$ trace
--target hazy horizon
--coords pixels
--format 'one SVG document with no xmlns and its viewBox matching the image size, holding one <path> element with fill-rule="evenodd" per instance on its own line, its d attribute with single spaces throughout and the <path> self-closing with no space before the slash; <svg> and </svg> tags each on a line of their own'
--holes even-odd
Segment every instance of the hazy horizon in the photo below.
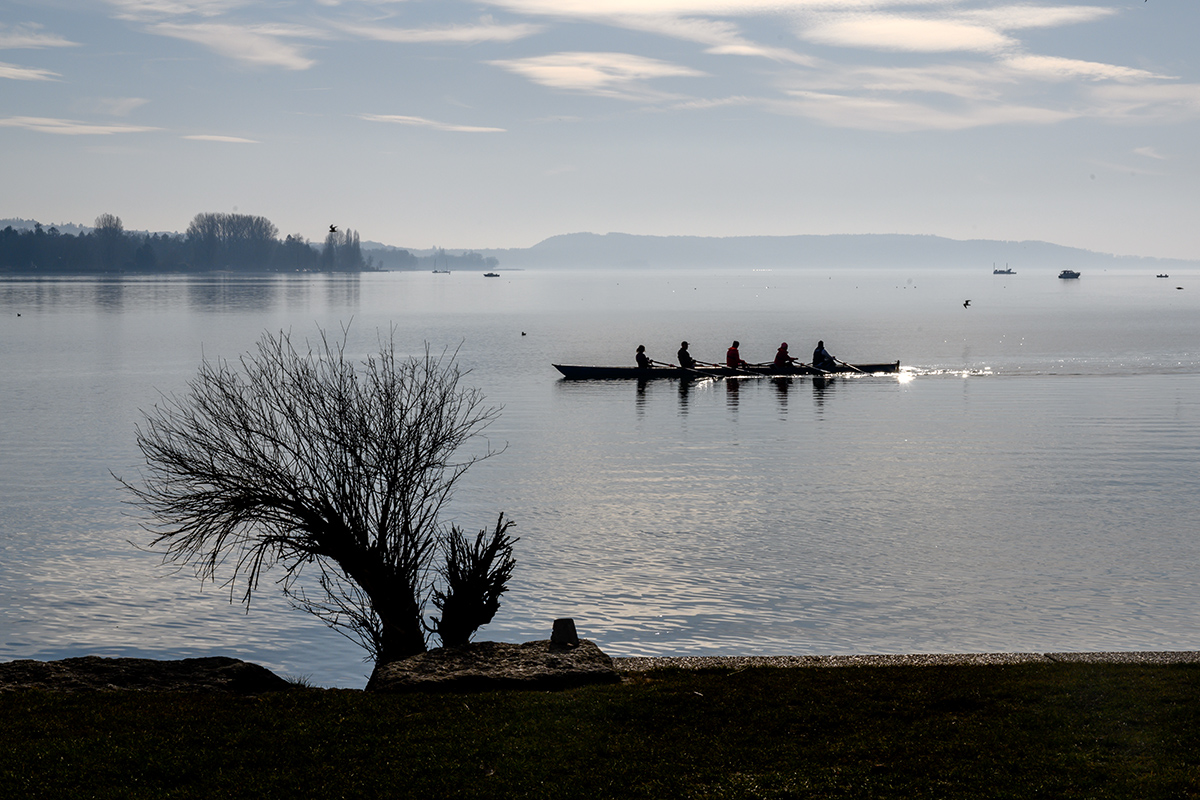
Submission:
<svg viewBox="0 0 1200 800">
<path fill-rule="evenodd" d="M 640 266 L 701 266 L 732 265 L 727 248 L 735 242 L 751 260 L 767 257 L 785 259 L 771 265 L 774 269 L 797 264 L 794 259 L 827 258 L 845 254 L 847 265 L 863 265 L 865 260 L 878 265 L 909 266 L 914 257 L 923 265 L 958 259 L 964 265 L 980 266 L 1012 263 L 1027 266 L 1080 266 L 1089 257 L 1111 259 L 1119 263 L 1198 263 L 1199 259 L 1171 259 L 1133 253 L 1107 253 L 1066 246 L 1056 242 L 979 239 L 954 239 L 933 234 L 807 234 L 739 236 L 701 236 L 662 234 L 630 234 L 619 231 L 576 231 L 551 235 L 526 247 L 419 247 L 367 240 L 360 242 L 364 252 L 382 254 L 406 251 L 422 259 L 439 252 L 454 254 L 471 252 L 517 258 L 516 264 L 508 263 L 508 269 L 527 269 L 549 259 L 559 266 L 629 266 L 636 257 Z M 91 232 L 92 226 L 69 222 L 54 223 L 28 218 L 0 218 L 0 228 L 12 224 L 15 229 L 31 230 L 36 224 L 74 234 Z M 180 230 L 126 230 L 133 235 L 184 235 Z M 426 265 L 390 266 L 384 257 L 379 269 L 426 269 Z M 492 269 L 495 265 L 484 265 L 478 269 Z M 580 258 L 595 264 L 579 264 Z M 899 252 L 893 248 L 898 243 L 903 246 Z M 704 245 L 703 251 L 697 251 L 696 245 Z"/>
</svg>

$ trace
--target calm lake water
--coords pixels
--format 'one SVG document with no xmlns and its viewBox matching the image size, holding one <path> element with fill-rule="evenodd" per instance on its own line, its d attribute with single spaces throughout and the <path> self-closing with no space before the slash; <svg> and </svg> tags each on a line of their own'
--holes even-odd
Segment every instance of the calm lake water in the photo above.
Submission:
<svg viewBox="0 0 1200 800">
<path fill-rule="evenodd" d="M 132 427 L 160 395 L 183 392 L 203 356 L 231 358 L 252 349 L 264 330 L 290 330 L 298 339 L 348 326 L 352 352 L 366 354 L 389 329 L 410 352 L 457 347 L 472 384 L 505 410 L 488 435 L 508 450 L 471 471 L 451 512 L 460 526 L 478 530 L 504 511 L 516 521 L 518 570 L 499 615 L 479 636 L 508 642 L 547 638 L 554 617 L 569 616 L 610 654 L 785 654 L 1198 649 L 1200 638 L 1200 274 L 1088 270 L 1075 282 L 1041 270 L 994 277 L 989 267 L 959 271 L 909 270 L 503 271 L 497 280 L 474 273 L 392 273 L 339 277 L 0 280 L 0 659 L 131 655 L 166 658 L 227 653 L 327 686 L 362 686 L 369 671 L 358 648 L 263 587 L 248 614 L 223 589 L 162 567 L 112 474 L 134 477 L 140 468 Z M 767 361 L 783 339 L 805 360 L 819 337 L 836 356 L 849 361 L 902 361 L 902 375 L 703 382 L 565 382 L 551 363 L 631 364 L 636 344 L 669 361 L 683 338 L 701 359 L 719 360 L 734 337 L 748 361 Z"/>
</svg>

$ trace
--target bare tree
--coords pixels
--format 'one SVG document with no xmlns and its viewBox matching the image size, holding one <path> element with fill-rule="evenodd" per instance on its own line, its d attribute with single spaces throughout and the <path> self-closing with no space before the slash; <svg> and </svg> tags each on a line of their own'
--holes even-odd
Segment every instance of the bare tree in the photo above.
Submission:
<svg viewBox="0 0 1200 800">
<path fill-rule="evenodd" d="M 105 213 L 100 215 L 95 219 L 93 233 L 98 243 L 97 253 L 102 270 L 110 271 L 120 266 L 125 243 L 125 233 L 121 219 L 113 214 Z"/>
<path fill-rule="evenodd" d="M 479 390 L 463 387 L 455 353 L 398 358 L 393 334 L 380 342 L 380 352 L 357 364 L 346 357 L 346 334 L 334 342 L 322 331 L 318 341 L 298 352 L 287 333 L 263 335 L 256 352 L 243 355 L 237 363 L 204 360 L 185 397 L 164 397 L 137 429 L 137 442 L 147 461 L 147 471 L 136 484 L 120 480 L 155 523 L 148 525 L 167 562 L 192 565 L 202 581 L 226 573 L 230 592 L 248 605 L 264 572 L 275 565 L 283 571 L 278 581 L 291 601 L 366 648 L 377 665 L 423 652 L 435 632 L 448 644 L 462 643 L 493 618 L 513 568 L 511 526 L 501 513 L 493 530 L 480 530 L 473 547 L 459 529 L 438 520 L 468 467 L 499 452 L 487 444 L 478 455 L 458 456 L 460 450 L 497 418 L 500 409 L 486 406 Z M 430 600 L 442 613 L 441 619 L 424 619 Z M 304 572 L 312 573 L 320 593 L 300 582 Z"/>
<path fill-rule="evenodd" d="M 265 217 L 241 214 L 215 213 L 197 213 L 186 230 L 187 240 L 191 246 L 198 266 L 208 269 L 231 267 L 242 269 L 267 269 L 271 254 L 277 243 L 278 228 Z"/>
</svg>

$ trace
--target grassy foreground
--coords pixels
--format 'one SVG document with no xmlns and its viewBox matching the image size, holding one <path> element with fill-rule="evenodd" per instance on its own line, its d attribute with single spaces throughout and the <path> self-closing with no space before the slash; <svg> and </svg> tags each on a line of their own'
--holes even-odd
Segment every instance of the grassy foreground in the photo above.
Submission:
<svg viewBox="0 0 1200 800">
<path fill-rule="evenodd" d="M 560 691 L 380 696 L 345 690 L 300 690 L 255 698 L 129 693 L 60 694 L 35 691 L 0 694 L 0 798 L 182 798 L 412 797 L 657 798 L 846 797 L 1178 798 L 1200 795 L 1200 667 L 1189 665 L 1024 664 L 1003 666 L 885 667 L 663 671 L 637 674 L 623 684 Z"/>
</svg>

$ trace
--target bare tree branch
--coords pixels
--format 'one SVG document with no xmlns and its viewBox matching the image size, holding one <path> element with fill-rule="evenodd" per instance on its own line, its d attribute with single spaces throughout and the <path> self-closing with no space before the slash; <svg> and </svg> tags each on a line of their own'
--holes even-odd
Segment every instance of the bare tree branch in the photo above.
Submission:
<svg viewBox="0 0 1200 800">
<path fill-rule="evenodd" d="M 184 397 L 164 397 L 136 429 L 137 443 L 148 463 L 139 482 L 120 481 L 154 522 L 146 526 L 167 563 L 192 565 L 201 580 L 215 581 L 220 577 L 248 606 L 264 574 L 275 567 L 283 572 L 276 580 L 290 600 L 365 647 L 378 664 L 424 651 L 427 645 L 423 609 L 432 597 L 468 596 L 450 584 L 445 592 L 434 585 L 470 572 L 477 602 L 495 607 L 512 570 L 512 545 L 503 516 L 487 546 L 465 547 L 457 530 L 444 534 L 439 518 L 461 477 L 474 464 L 499 452 L 487 444 L 481 454 L 462 456 L 459 451 L 497 418 L 500 409 L 486 405 L 481 391 L 462 386 L 456 351 L 416 358 L 397 357 L 393 331 L 375 354 L 356 364 L 346 357 L 346 333 L 333 341 L 322 331 L 318 340 L 297 351 L 287 333 L 263 335 L 256 352 L 243 355 L 237 363 L 204 360 Z M 489 621 L 496 611 L 468 610 L 455 618 Z M 307 567 L 321 593 L 309 595 L 301 581 Z"/>
</svg>

